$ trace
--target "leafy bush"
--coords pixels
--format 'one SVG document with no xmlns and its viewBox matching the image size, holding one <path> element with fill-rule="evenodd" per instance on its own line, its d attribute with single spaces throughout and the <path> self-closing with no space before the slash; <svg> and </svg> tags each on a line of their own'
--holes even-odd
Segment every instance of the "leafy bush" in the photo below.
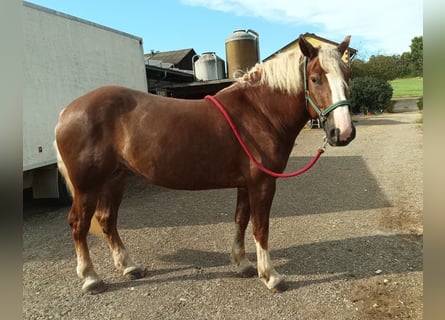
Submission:
<svg viewBox="0 0 445 320">
<path fill-rule="evenodd" d="M 390 84 L 383 80 L 372 77 L 359 77 L 351 80 L 350 85 L 350 98 L 352 110 L 354 113 L 367 112 L 365 111 L 374 112 L 380 112 L 386 109 L 392 99 L 393 90 Z"/>
</svg>

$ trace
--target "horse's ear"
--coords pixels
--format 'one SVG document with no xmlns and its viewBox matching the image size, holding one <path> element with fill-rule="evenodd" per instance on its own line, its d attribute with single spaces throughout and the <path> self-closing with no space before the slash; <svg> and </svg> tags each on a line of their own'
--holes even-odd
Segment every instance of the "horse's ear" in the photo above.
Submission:
<svg viewBox="0 0 445 320">
<path fill-rule="evenodd" d="M 341 55 L 343 55 L 345 51 L 346 51 L 349 46 L 350 41 L 351 37 L 350 35 L 346 36 L 342 43 L 341 42 L 337 48 Z"/>
<path fill-rule="evenodd" d="M 305 39 L 303 35 L 300 35 L 298 42 L 300 49 L 304 56 L 308 57 L 310 59 L 316 57 L 318 54 L 318 50 L 314 47 Z"/>
</svg>

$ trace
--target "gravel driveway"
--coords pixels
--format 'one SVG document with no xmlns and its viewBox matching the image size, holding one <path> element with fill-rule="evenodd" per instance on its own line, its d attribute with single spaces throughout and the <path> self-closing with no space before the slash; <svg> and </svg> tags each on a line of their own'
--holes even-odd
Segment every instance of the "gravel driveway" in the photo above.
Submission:
<svg viewBox="0 0 445 320">
<path fill-rule="evenodd" d="M 272 211 L 270 236 L 271 256 L 278 271 L 286 275 L 289 289 L 283 293 L 273 294 L 256 278 L 245 279 L 236 277 L 229 256 L 234 230 L 233 218 L 236 190 L 217 190 L 193 192 L 168 190 L 150 185 L 135 177 L 130 178 L 120 212 L 119 223 L 122 238 L 134 260 L 146 267 L 149 272 L 145 278 L 130 282 L 115 271 L 105 240 L 91 236 L 89 240 L 93 263 L 108 285 L 107 292 L 95 296 L 81 294 L 81 282 L 75 273 L 76 263 L 74 248 L 66 218 L 69 208 L 50 201 L 27 200 L 24 204 L 23 223 L 23 319 L 312 319 L 422 319 L 422 288 L 423 142 L 423 127 L 415 122 L 422 116 L 409 108 L 407 112 L 355 118 L 358 138 L 345 148 L 329 148 L 312 170 L 300 177 L 279 181 Z M 321 129 L 303 130 L 298 138 L 287 171 L 304 166 L 321 143 L 323 134 Z M 249 226 L 246 247 L 251 260 L 256 261 L 253 239 Z"/>
</svg>

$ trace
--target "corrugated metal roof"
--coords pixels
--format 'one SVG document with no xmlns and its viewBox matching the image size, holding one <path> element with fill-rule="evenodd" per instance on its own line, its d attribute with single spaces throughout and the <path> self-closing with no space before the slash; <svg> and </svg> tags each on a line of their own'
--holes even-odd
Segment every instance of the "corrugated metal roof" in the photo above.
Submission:
<svg viewBox="0 0 445 320">
<path fill-rule="evenodd" d="M 176 65 L 180 64 L 183 60 L 185 58 L 190 54 L 195 55 L 196 53 L 193 48 L 187 48 L 189 49 L 174 50 L 172 51 L 156 52 L 144 54 L 144 55 L 145 60 L 159 60 L 165 63 L 170 63 L 176 66 Z"/>
</svg>

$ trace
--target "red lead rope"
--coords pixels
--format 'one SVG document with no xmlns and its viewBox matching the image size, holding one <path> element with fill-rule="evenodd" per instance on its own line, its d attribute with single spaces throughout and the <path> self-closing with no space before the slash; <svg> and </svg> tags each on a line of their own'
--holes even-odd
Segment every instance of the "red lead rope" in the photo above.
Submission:
<svg viewBox="0 0 445 320">
<path fill-rule="evenodd" d="M 321 155 L 324 151 L 324 148 L 319 148 L 316 154 L 312 160 L 303 168 L 297 171 L 289 173 L 280 173 L 274 172 L 266 168 L 260 163 L 258 162 L 249 150 L 243 140 L 236 128 L 230 117 L 224 108 L 216 98 L 212 96 L 208 95 L 204 97 L 206 100 L 210 100 L 221 112 L 230 126 L 233 132 L 244 151 L 251 161 L 263 172 L 271 176 L 278 178 L 285 178 L 294 177 L 303 173 L 309 170 L 317 161 Z"/>
</svg>

